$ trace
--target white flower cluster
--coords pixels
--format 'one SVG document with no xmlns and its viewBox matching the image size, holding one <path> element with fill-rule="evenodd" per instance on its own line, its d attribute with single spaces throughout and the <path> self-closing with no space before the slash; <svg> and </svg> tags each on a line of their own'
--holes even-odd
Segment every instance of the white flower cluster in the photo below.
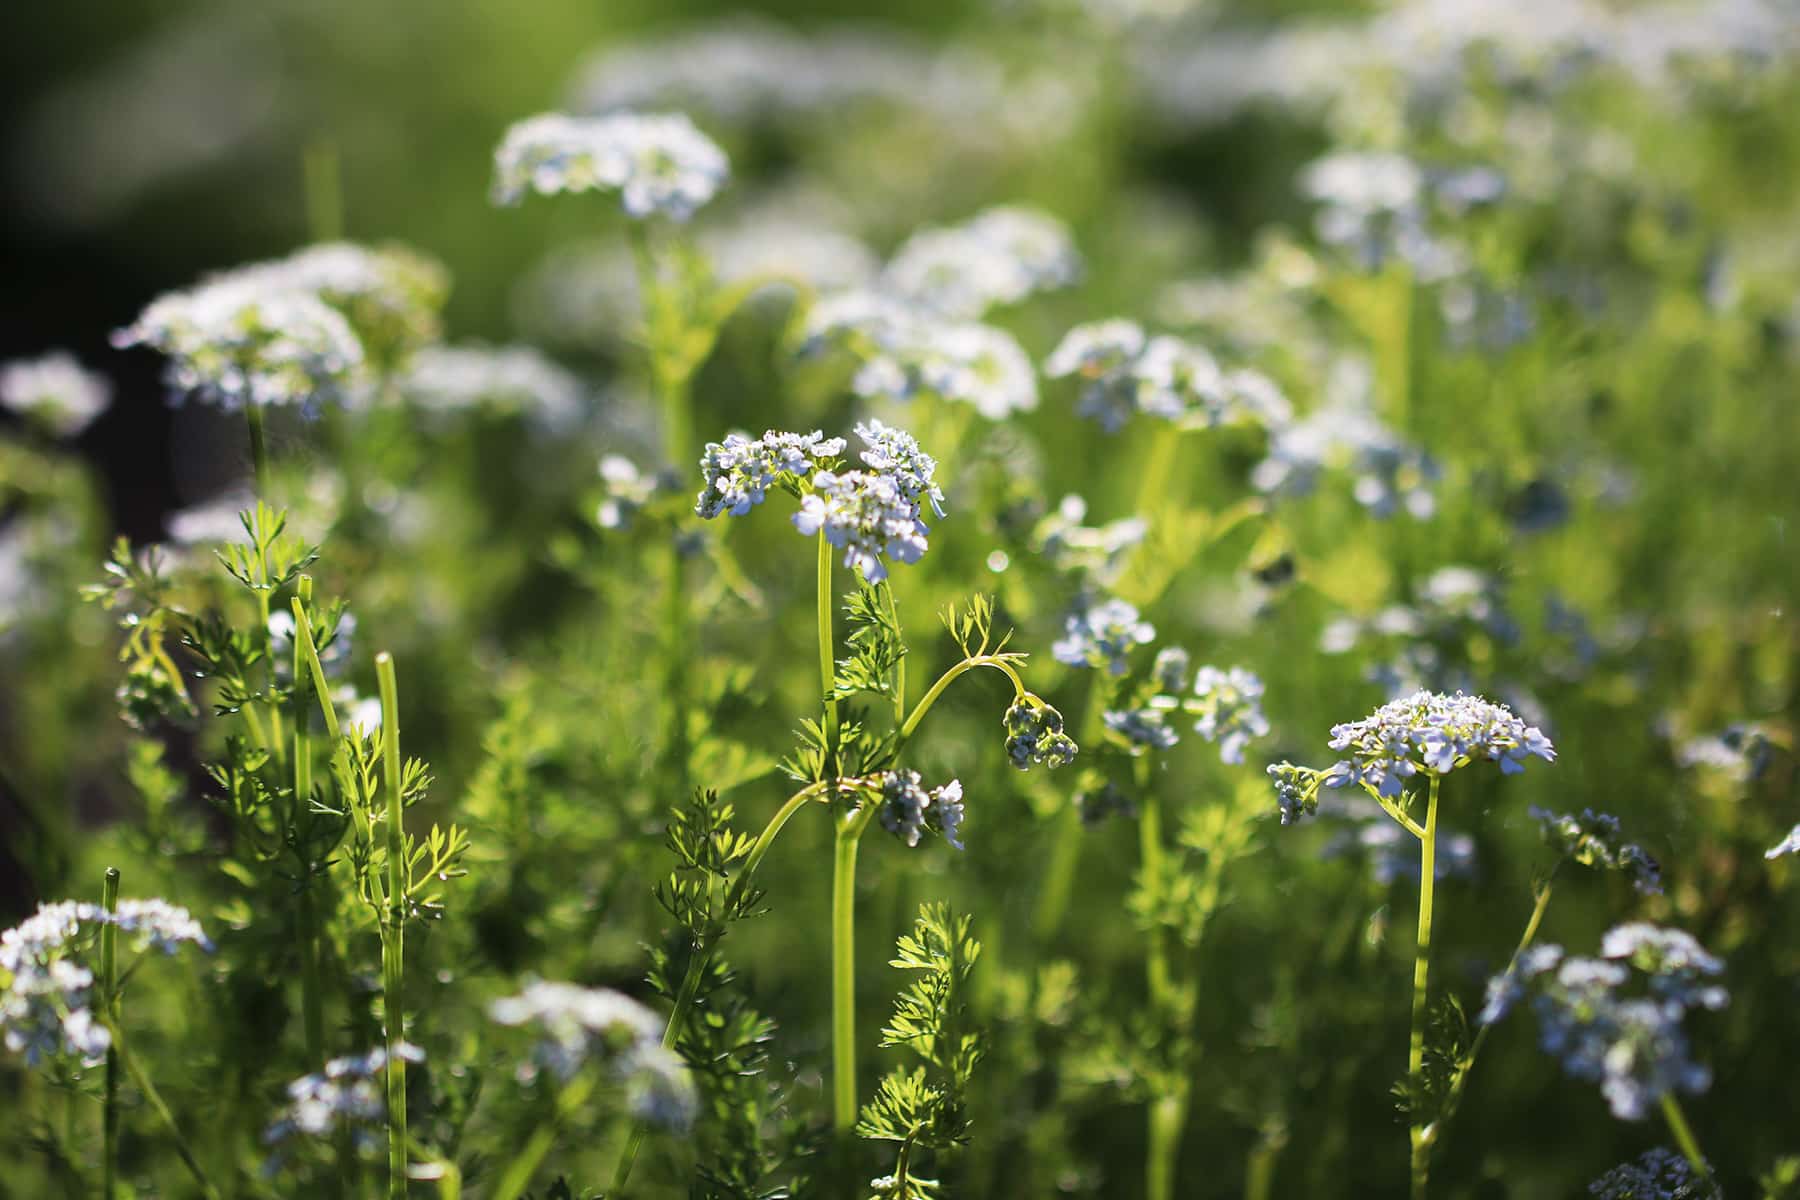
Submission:
<svg viewBox="0 0 1800 1200">
<path fill-rule="evenodd" d="M 684 1128 L 693 1118 L 697 1104 L 691 1079 L 678 1058 L 661 1044 L 663 1020 L 639 1002 L 611 989 L 592 989 L 566 983 L 534 981 L 517 996 L 495 1000 L 489 1011 L 493 1020 L 507 1026 L 536 1025 L 547 1035 L 534 1049 L 534 1062 L 520 1066 L 520 1080 L 529 1081 L 543 1068 L 565 1083 L 592 1060 L 624 1086 L 630 1107 L 640 1119 L 673 1128 Z"/>
<path fill-rule="evenodd" d="M 1250 368 L 1224 369 L 1204 350 L 1172 335 L 1148 336 L 1136 322 L 1114 319 L 1077 326 L 1069 331 L 1045 362 L 1044 371 L 1049 378 L 1079 377 L 1083 383 L 1078 405 L 1079 415 L 1098 421 L 1107 432 L 1117 432 L 1137 412 L 1191 428 L 1248 422 L 1277 428 L 1291 417 L 1291 407 L 1273 381 Z"/>
<path fill-rule="evenodd" d="M 841 27 L 800 34 L 770 20 L 737 15 L 710 25 L 685 28 L 667 37 L 609 45 L 582 65 L 573 88 L 572 106 L 582 112 L 599 113 L 667 106 L 688 107 L 731 122 L 771 122 L 818 114 L 838 119 L 845 110 L 873 104 L 936 113 L 965 135 L 1010 102 L 999 65 L 963 46 L 945 51 L 884 28 Z"/>
<path fill-rule="evenodd" d="M 84 369 L 72 355 L 59 350 L 35 359 L 16 360 L 0 365 L 0 404 L 61 438 L 75 437 L 111 405 L 112 388 L 106 377 Z"/>
<path fill-rule="evenodd" d="M 191 289 L 168 294 L 153 301 L 133 324 L 114 334 L 115 346 L 145 345 L 167 355 L 166 377 L 177 401 L 190 397 L 231 411 L 247 406 L 299 406 L 310 412 L 328 403 L 353 403 L 361 400 L 371 369 L 385 369 L 438 334 L 437 314 L 448 288 L 442 267 L 409 251 L 336 243 L 305 248 L 286 259 L 250 265 L 206 279 Z"/>
<path fill-rule="evenodd" d="M 1103 719 L 1108 728 L 1139 749 L 1167 750 L 1178 744 L 1179 736 L 1170 719 L 1180 711 L 1196 718 L 1193 728 L 1206 742 L 1218 744 L 1222 762 L 1240 765 L 1250 741 L 1268 734 L 1270 727 L 1260 707 L 1264 686 L 1260 678 L 1240 666 L 1223 669 L 1205 664 L 1194 675 L 1191 695 L 1188 691 L 1189 654 L 1182 647 L 1168 646 L 1157 652 L 1150 678 L 1156 693 L 1135 702 L 1135 706 L 1103 712 Z"/>
<path fill-rule="evenodd" d="M 727 155 L 683 114 L 619 113 L 602 117 L 578 117 L 547 112 L 512 125 L 495 153 L 494 202 L 507 205 L 518 203 L 528 190 L 545 195 L 595 190 L 619 193 L 624 212 L 638 220 L 656 215 L 683 222 L 713 197 L 729 177 Z"/>
<path fill-rule="evenodd" d="M 851 387 L 859 396 L 904 401 L 924 393 L 970 405 L 993 421 L 1037 407 L 1036 370 L 1012 335 L 976 320 L 993 307 L 1016 303 L 1037 292 L 1067 286 L 1079 275 L 1079 259 L 1067 230 L 1048 214 L 1020 207 L 1000 207 L 983 212 L 962 225 L 921 231 L 900 247 L 874 286 L 825 296 L 808 311 L 799 351 L 805 356 L 829 349 L 845 350 L 860 363 Z"/>
<path fill-rule="evenodd" d="M 1351 759 L 1334 769 L 1344 782 L 1362 782 L 1386 798 L 1400 795 L 1405 780 L 1421 771 L 1440 776 L 1476 761 L 1496 761 L 1504 774 L 1520 773 L 1528 756 L 1555 761 L 1555 748 L 1539 728 L 1525 724 L 1507 708 L 1476 696 L 1421 691 L 1382 706 L 1366 719 L 1333 726 L 1329 747 L 1351 753 Z"/>
<path fill-rule="evenodd" d="M 1076 667 L 1105 667 L 1114 675 L 1124 675 L 1129 668 L 1128 655 L 1133 646 L 1150 643 L 1155 637 L 1155 627 L 1141 619 L 1137 609 L 1123 599 L 1111 598 L 1099 602 L 1085 601 L 1065 617 L 1064 637 L 1053 643 L 1052 652 L 1057 661 Z"/>
<path fill-rule="evenodd" d="M 844 551 L 844 565 L 858 569 L 871 584 L 887 578 L 886 557 L 905 564 L 918 561 L 926 551 L 929 528 L 921 518 L 927 504 L 940 518 L 944 513 L 942 489 L 932 479 L 937 465 L 909 433 L 873 420 L 854 429 L 867 448 L 860 455 L 868 470 L 839 470 L 837 459 L 846 446 L 843 438 L 826 438 L 819 430 L 806 435 L 769 431 L 757 440 L 738 433 L 707 446 L 701 465 L 706 485 L 696 503 L 696 513 L 707 520 L 724 514 L 743 515 L 762 502 L 770 486 L 785 486 L 801 496 L 801 506 L 791 519 L 803 536 L 822 534 L 830 544 Z"/>
<path fill-rule="evenodd" d="M 478 410 L 524 418 L 535 428 L 554 435 L 575 429 L 587 410 L 588 389 L 579 378 L 533 348 L 520 345 L 499 346 L 429 346 L 416 353 L 396 383 L 401 396 L 423 411 L 442 414 L 463 413 Z"/>
<path fill-rule="evenodd" d="M 919 773 L 911 770 L 887 771 L 879 778 L 882 798 L 879 818 L 884 828 L 910 847 L 916 847 L 927 828 L 941 833 L 947 842 L 959 850 L 965 848 L 958 835 L 965 813 L 962 784 L 956 780 L 928 791 L 924 788 Z"/>
<path fill-rule="evenodd" d="M 880 289 L 906 304 L 948 321 L 976 320 L 992 308 L 1015 304 L 1034 294 L 1070 286 L 1080 277 L 1081 261 L 1069 231 L 1060 221 L 1041 211 L 1020 206 L 1004 206 L 988 209 L 960 225 L 920 230 L 899 247 L 881 274 Z"/>
<path fill-rule="evenodd" d="M 1466 255 L 1460 248 L 1434 234 L 1428 221 L 1426 174 L 1416 163 L 1398 153 L 1347 151 L 1334 152 L 1310 164 L 1302 175 L 1302 191 L 1320 205 L 1314 228 L 1321 241 L 1346 253 L 1363 270 L 1378 271 L 1392 258 L 1406 262 L 1421 280 L 1439 281 L 1466 270 Z M 1453 180 L 1452 201 L 1469 204 L 1476 193 L 1462 181 L 1486 177 L 1468 173 Z"/>
<path fill-rule="evenodd" d="M 1251 484 L 1264 493 L 1304 495 L 1313 489 L 1324 470 L 1341 468 L 1352 475 L 1352 492 L 1357 501 L 1380 519 L 1403 512 L 1418 520 L 1429 520 L 1437 511 L 1434 488 L 1442 473 L 1438 463 L 1422 450 L 1404 441 L 1375 416 L 1370 403 L 1371 384 L 1365 363 L 1344 362 L 1333 371 L 1327 385 L 1330 402 L 1300 421 L 1277 427 L 1272 432 L 1268 455 L 1251 470 Z"/>
<path fill-rule="evenodd" d="M 0 973 L 10 978 L 0 997 L 0 1029 L 6 1049 L 22 1054 L 33 1067 L 50 1058 L 71 1057 L 87 1065 L 101 1060 L 111 1043 L 111 1034 L 92 1012 L 94 973 L 78 960 L 103 926 L 111 925 L 130 937 L 129 944 L 139 952 L 154 948 L 170 955 L 185 944 L 211 951 L 213 946 L 189 911 L 156 899 L 122 900 L 113 912 L 91 903 L 68 901 L 42 905 L 34 915 L 16 927 L 0 933 Z"/>
<path fill-rule="evenodd" d="M 696 502 L 695 512 L 705 520 L 723 515 L 742 516 L 764 501 L 768 489 L 783 480 L 795 487 L 821 465 L 835 462 L 846 446 L 843 438 L 826 438 L 821 430 L 803 434 L 770 430 L 757 440 L 740 433 L 729 433 L 723 442 L 707 444 L 700 464 L 705 486 Z"/>
<path fill-rule="evenodd" d="M 277 1151 L 268 1164 L 271 1171 L 279 1170 L 285 1160 L 280 1148 L 299 1138 L 324 1138 L 341 1130 L 348 1134 L 359 1151 L 368 1152 L 376 1147 L 386 1126 L 387 1110 L 382 1082 L 390 1059 L 386 1049 L 379 1047 L 363 1055 L 340 1057 L 327 1062 L 322 1071 L 297 1078 L 287 1086 L 287 1102 L 262 1135 L 263 1144 Z M 424 1051 L 404 1041 L 397 1046 L 393 1058 L 416 1065 L 425 1062 Z"/>
</svg>

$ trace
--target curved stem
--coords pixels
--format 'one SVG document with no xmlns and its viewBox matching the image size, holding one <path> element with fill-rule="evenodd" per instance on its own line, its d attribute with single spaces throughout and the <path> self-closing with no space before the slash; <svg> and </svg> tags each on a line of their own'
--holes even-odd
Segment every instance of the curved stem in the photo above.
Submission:
<svg viewBox="0 0 1800 1200">
<path fill-rule="evenodd" d="M 104 1068 L 103 1125 L 103 1200 L 114 1200 L 117 1190 L 118 1110 L 117 1106 L 118 1062 L 114 1051 L 109 1045 Z M 100 939 L 101 959 L 101 996 L 109 1018 L 116 1023 L 119 1017 L 116 926 L 109 922 L 102 927 Z M 102 906 L 108 913 L 116 911 L 121 875 L 117 867 L 108 867 L 103 877 Z"/>
<path fill-rule="evenodd" d="M 1421 841 L 1421 867 L 1418 920 L 1411 1018 L 1408 1081 L 1417 1099 L 1422 1094 L 1425 1040 L 1428 1009 L 1429 968 L 1435 876 L 1435 845 L 1441 777 L 1434 773 L 1430 777 L 1427 813 Z M 1429 1162 L 1433 1132 L 1432 1126 L 1421 1122 L 1416 1113 L 1410 1128 L 1411 1162 L 1411 1194 L 1414 1200 L 1423 1200 L 1427 1193 Z"/>
<path fill-rule="evenodd" d="M 1661 1106 L 1667 1124 L 1684 1156 L 1695 1173 L 1709 1184 L 1713 1183 L 1712 1173 L 1686 1120 L 1678 1099 L 1672 1091 L 1662 1093 Z"/>
<path fill-rule="evenodd" d="M 1459 1105 L 1469 1075 L 1493 1025 L 1484 1023 L 1479 1028 L 1468 1050 L 1461 1059 L 1437 1119 L 1428 1135 L 1429 1140 L 1434 1143 L 1443 1139 Z M 1520 939 L 1508 962 L 1505 975 L 1515 971 L 1519 960 L 1534 940 L 1548 905 L 1552 891 L 1552 879 L 1547 879 L 1536 891 L 1536 902 Z"/>
<path fill-rule="evenodd" d="M 962 674 L 978 667 L 989 667 L 1003 672 L 1013 683 L 1016 696 L 1027 691 L 1019 674 L 1005 658 L 996 655 L 982 654 L 963 659 L 944 672 L 915 706 L 899 730 L 899 741 L 902 746 L 911 737 L 924 717 L 952 682 Z"/>
<path fill-rule="evenodd" d="M 103 1020 L 111 1036 L 111 1052 L 168 1130 L 178 1155 L 198 1185 L 206 1200 L 219 1200 L 219 1194 L 200 1165 L 168 1106 L 146 1073 L 128 1049 L 120 1026 L 109 1014 Z"/>
<path fill-rule="evenodd" d="M 389 1133 L 389 1196 L 394 1200 L 405 1200 L 407 1160 L 406 1064 L 399 1051 L 404 1034 L 404 951 L 405 885 L 403 881 L 402 774 L 399 744 L 399 718 L 395 669 L 391 655 L 384 651 L 375 657 L 381 703 L 386 817 L 387 892 L 382 934 L 385 1043 L 387 1052 L 386 1073 Z"/>
</svg>

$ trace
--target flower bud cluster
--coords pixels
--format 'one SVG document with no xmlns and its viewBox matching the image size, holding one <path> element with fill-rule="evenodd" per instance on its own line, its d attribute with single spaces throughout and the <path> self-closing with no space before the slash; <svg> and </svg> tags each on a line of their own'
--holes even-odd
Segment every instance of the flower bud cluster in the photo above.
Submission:
<svg viewBox="0 0 1800 1200">
<path fill-rule="evenodd" d="M 322 1139 L 342 1130 L 359 1152 L 372 1153 L 383 1141 L 388 1116 L 382 1081 L 390 1060 L 386 1048 L 377 1047 L 364 1055 L 340 1057 L 327 1062 L 322 1071 L 303 1076 L 288 1084 L 287 1101 L 262 1136 L 262 1143 L 274 1151 L 267 1168 L 272 1174 L 285 1164 L 287 1148 L 301 1138 Z M 402 1041 L 397 1046 L 393 1058 L 415 1065 L 426 1061 L 423 1050 Z"/>
<path fill-rule="evenodd" d="M 1013 765 L 1022 771 L 1039 762 L 1053 769 L 1073 761 L 1078 751 L 1077 743 L 1064 732 L 1064 723 L 1060 712 L 1031 693 L 1021 693 L 1005 713 L 1006 748 Z"/>
<path fill-rule="evenodd" d="M 926 792 L 918 772 L 909 770 L 887 771 L 880 776 L 881 804 L 879 818 L 884 828 L 910 847 L 916 847 L 923 832 L 928 829 L 941 833 L 954 848 L 965 849 L 958 832 L 965 816 L 962 784 L 955 780 Z"/>
<path fill-rule="evenodd" d="M 1643 894 L 1660 894 L 1662 890 L 1660 866 L 1640 845 L 1624 842 L 1619 819 L 1609 814 L 1585 808 L 1579 817 L 1533 806 L 1527 811 L 1538 822 L 1547 841 L 1564 856 L 1584 865 L 1604 870 L 1623 871 L 1630 875 L 1637 891 Z"/>
</svg>

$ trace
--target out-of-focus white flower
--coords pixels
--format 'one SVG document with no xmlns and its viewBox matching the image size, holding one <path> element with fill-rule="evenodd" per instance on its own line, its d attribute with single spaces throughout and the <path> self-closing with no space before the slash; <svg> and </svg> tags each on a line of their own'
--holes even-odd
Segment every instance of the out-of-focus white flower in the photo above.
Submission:
<svg viewBox="0 0 1800 1200">
<path fill-rule="evenodd" d="M 1048 214 L 1024 207 L 1008 206 L 988 210 L 960 225 L 919 231 L 898 249 L 882 274 L 881 285 L 888 293 L 937 316 L 955 320 L 975 320 L 993 307 L 1017 303 L 1034 293 L 1068 286 L 1080 276 L 1080 260 L 1067 227 Z"/>
<path fill-rule="evenodd" d="M 588 390 L 581 380 L 533 348 L 515 345 L 496 347 L 471 345 L 427 347 L 414 355 L 396 385 L 406 400 L 426 411 L 448 414 L 479 410 L 521 416 L 550 433 L 565 432 L 578 426 L 587 409 Z"/>
<path fill-rule="evenodd" d="M 112 389 L 106 377 L 84 369 L 73 356 L 61 350 L 34 359 L 16 360 L 0 365 L 0 405 L 40 424 L 56 437 L 75 437 L 110 406 Z"/>
<path fill-rule="evenodd" d="M 602 117 L 577 117 L 548 112 L 517 123 L 510 128 L 495 153 L 494 202 L 515 205 L 528 189 L 544 195 L 595 190 L 619 193 L 625 213 L 639 220 L 656 214 L 683 222 L 715 195 L 729 176 L 726 154 L 683 114 L 619 113 Z"/>
</svg>

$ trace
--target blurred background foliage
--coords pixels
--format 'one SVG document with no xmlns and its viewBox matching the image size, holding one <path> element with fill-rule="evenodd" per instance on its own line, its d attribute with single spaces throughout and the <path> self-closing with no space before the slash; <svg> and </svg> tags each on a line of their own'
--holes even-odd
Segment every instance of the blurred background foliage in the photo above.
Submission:
<svg viewBox="0 0 1800 1200">
<path fill-rule="evenodd" d="M 1793 867 L 1761 856 L 1794 822 L 1800 428 L 1795 299 L 1800 269 L 1800 15 L 1779 4 L 1586 5 L 1638 40 L 1593 51 L 1614 70 L 1510 75 L 1481 56 L 1451 81 L 1353 53 L 1356 30 L 1406 22 L 1377 7 L 1292 1 L 1160 14 L 1054 0 L 868 6 L 243 0 L 8 8 L 1 16 L 0 360 L 64 345 L 114 381 L 115 405 L 65 453 L 9 441 L 0 460 L 7 523 L 47 531 L 8 579 L 0 659 L 0 924 L 97 882 L 102 864 L 243 934 L 256 923 L 210 868 L 217 849 L 198 768 L 212 735 L 165 731 L 166 781 L 115 714 L 116 632 L 106 612 L 74 602 L 113 533 L 176 541 L 175 514 L 233 494 L 247 467 L 238 419 L 166 404 L 153 357 L 106 345 L 152 296 L 216 270 L 333 236 L 406 242 L 448 265 L 452 339 L 543 342 L 581 382 L 586 420 L 549 434 L 514 412 L 428 425 L 403 409 L 273 428 L 279 498 L 323 552 L 320 585 L 358 613 L 355 681 L 370 694 L 369 650 L 390 648 L 402 665 L 410 747 L 434 764 L 434 809 L 475 825 L 480 869 L 418 954 L 422 1043 L 459 1075 L 494 1069 L 478 1005 L 528 972 L 633 990 L 666 923 L 649 890 L 669 865 L 658 838 L 671 798 L 655 787 L 656 530 L 596 528 L 600 453 L 656 459 L 635 347 L 612 325 L 544 297 L 571 245 L 620 245 L 618 217 L 581 197 L 497 210 L 488 200 L 492 148 L 513 120 L 659 75 L 698 31 L 729 30 L 757 55 L 794 54 L 852 99 L 789 109 L 710 57 L 652 107 L 683 107 L 732 154 L 734 182 L 697 230 L 775 210 L 850 231 L 884 254 L 914 229 L 998 203 L 1034 203 L 1068 222 L 1088 266 L 1083 284 L 1004 315 L 1035 360 L 1076 322 L 1130 314 L 1259 364 L 1308 412 L 1330 399 L 1340 352 L 1362 354 L 1388 423 L 1443 465 L 1431 519 L 1374 518 L 1341 479 L 1253 521 L 1162 589 L 1127 575 L 1164 641 L 1264 677 L 1275 755 L 1322 763 L 1328 726 L 1367 713 L 1397 675 L 1475 686 L 1546 722 L 1563 757 L 1514 781 L 1453 781 L 1454 824 L 1475 839 L 1476 872 L 1441 899 L 1443 978 L 1469 1003 L 1515 942 L 1543 856 L 1526 805 L 1613 810 L 1665 866 L 1667 896 L 1643 903 L 1608 875 L 1564 882 L 1545 935 L 1582 952 L 1627 913 L 1682 925 L 1729 961 L 1734 1003 L 1697 1036 L 1718 1080 L 1690 1115 L 1733 1194 L 1799 1141 L 1793 1123 L 1800 967 Z M 1000 686 L 981 681 L 947 700 L 915 764 L 933 778 L 960 774 L 972 801 L 968 852 L 879 850 L 864 861 L 864 1029 L 885 1012 L 883 951 L 923 900 L 947 896 L 976 919 L 981 1015 L 996 1031 L 970 1152 L 946 1174 L 959 1196 L 1140 1195 L 1144 1079 L 1132 1069 L 1141 944 L 1129 909 L 1135 833 L 1119 820 L 1088 830 L 1067 926 L 1041 945 L 1031 917 L 1073 776 L 1015 776 L 1001 759 Z M 1326 848 L 1330 832 L 1261 822 L 1199 950 L 1198 1096 L 1183 1146 L 1180 1196 L 1236 1195 L 1265 1163 L 1276 1195 L 1397 1195 L 1400 1133 L 1388 1094 L 1405 1034 L 1412 887 Z M 1040 411 L 998 427 L 941 406 L 905 416 L 952 482 L 952 515 L 895 586 L 922 664 L 951 661 L 929 614 L 976 589 L 994 592 L 1035 686 L 1075 720 L 1096 681 L 1049 658 L 1076 581 L 1043 559 L 1038 528 L 1066 493 L 1085 495 L 1092 524 L 1131 515 L 1151 434 L 1138 426 L 1110 439 L 1073 417 L 1071 388 L 1047 382 Z M 715 579 L 696 592 L 700 762 L 756 829 L 778 798 L 773 768 L 812 696 L 809 551 L 772 518 L 731 531 L 761 603 L 745 604 Z M 1315 238 L 1299 172 L 1333 146 L 1376 146 L 1451 165 L 1491 163 L 1508 178 L 1507 200 L 1457 226 L 1488 291 L 1466 301 L 1342 263 Z M 1496 1035 L 1437 1173 L 1445 1197 L 1564 1196 L 1660 1136 L 1613 1120 L 1592 1088 L 1567 1081 L 1519 1022 Z M 771 1016 L 800 1115 L 823 1109 L 828 833 L 798 821 L 769 863 L 773 915 L 733 935 L 731 958 Z M 844 379 L 787 362 L 785 298 L 735 316 L 696 384 L 699 432 L 849 426 Z M 159 984 L 156 1029 L 220 1022 L 225 1062 L 295 1038 L 279 946 L 268 979 Z M 1248 494 L 1260 433 L 1186 439 L 1180 485 L 1194 510 L 1219 512 Z M 1263 800 L 1258 770 L 1222 768 L 1211 746 L 1184 744 L 1154 785 L 1194 813 Z M 1500 6 L 1441 3 L 1393 9 L 1454 46 L 1462 22 L 1507 27 Z M 47 1195 L 25 1133 L 5 1148 L 0 1195 Z M 603 1123 L 560 1166 L 597 1182 L 621 1131 Z M 683 1146 L 658 1145 L 644 1167 L 655 1194 L 682 1195 Z M 256 1105 L 206 1135 L 240 1168 Z M 236 1081 L 254 1099 L 297 1072 L 286 1051 Z M 190 1107 L 219 1104 L 205 1062 L 167 1088 Z M 344 944 L 338 965 L 366 1020 L 366 947 Z M 1727 52 L 1656 57 L 1696 29 Z M 1479 305 L 1528 294 L 1524 328 Z M 1524 4 L 1515 20 L 1554 22 L 1566 8 Z"/>
</svg>

